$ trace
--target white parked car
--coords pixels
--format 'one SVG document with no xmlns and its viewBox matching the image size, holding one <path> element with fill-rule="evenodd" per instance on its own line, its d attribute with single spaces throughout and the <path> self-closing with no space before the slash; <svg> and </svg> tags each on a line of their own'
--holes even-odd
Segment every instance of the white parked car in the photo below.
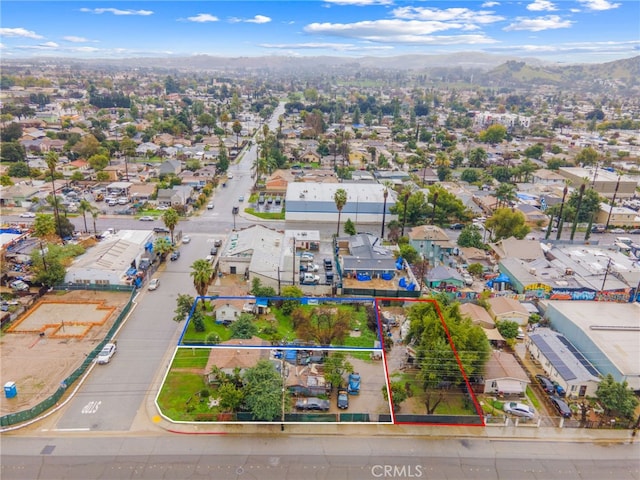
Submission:
<svg viewBox="0 0 640 480">
<path fill-rule="evenodd" d="M 535 410 L 528 405 L 516 402 L 506 402 L 503 406 L 504 412 L 508 413 L 525 418 L 532 419 L 535 417 Z"/>
<path fill-rule="evenodd" d="M 149 284 L 148 289 L 150 291 L 156 290 L 158 288 L 159 284 L 160 283 L 158 278 L 155 278 L 151 280 Z"/>
<path fill-rule="evenodd" d="M 141 221 L 153 221 L 156 219 L 152 216 L 142 216 L 138 219 Z"/>
<path fill-rule="evenodd" d="M 109 363 L 114 354 L 116 353 L 117 347 L 116 343 L 107 343 L 103 348 L 96 358 L 96 362 L 99 364 L 105 364 Z"/>
<path fill-rule="evenodd" d="M 35 218 L 36 214 L 32 212 L 24 212 L 19 215 L 20 218 Z"/>
<path fill-rule="evenodd" d="M 184 244 L 186 244 L 190 243 L 191 239 L 189 236 L 186 235 L 182 237 L 182 243 Z"/>
<path fill-rule="evenodd" d="M 300 256 L 300 261 L 303 262 L 313 262 L 314 260 L 314 255 L 311 253 L 307 252 L 303 252 Z"/>
</svg>

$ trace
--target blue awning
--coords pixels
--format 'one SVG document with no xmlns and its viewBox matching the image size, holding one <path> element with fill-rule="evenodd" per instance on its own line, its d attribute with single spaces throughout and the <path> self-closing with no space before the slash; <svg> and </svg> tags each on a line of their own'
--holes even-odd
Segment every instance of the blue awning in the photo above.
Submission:
<svg viewBox="0 0 640 480">
<path fill-rule="evenodd" d="M 268 299 L 266 298 L 257 298 L 256 301 L 256 306 L 261 307 L 267 307 L 268 305 Z"/>
</svg>

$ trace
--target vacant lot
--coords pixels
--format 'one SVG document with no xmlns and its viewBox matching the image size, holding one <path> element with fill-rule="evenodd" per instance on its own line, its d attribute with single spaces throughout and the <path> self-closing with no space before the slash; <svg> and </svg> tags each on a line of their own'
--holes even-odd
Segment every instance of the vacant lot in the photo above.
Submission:
<svg viewBox="0 0 640 480">
<path fill-rule="evenodd" d="M 0 414 L 4 415 L 28 409 L 39 403 L 54 393 L 62 381 L 81 365 L 85 358 L 105 336 L 129 299 L 130 293 L 84 291 L 70 291 L 68 292 L 54 292 L 43 297 L 31 310 L 26 313 L 27 317 L 22 321 L 18 320 L 11 328 L 15 331 L 4 333 L 0 339 L 0 377 L 4 383 L 11 381 L 16 383 L 18 395 L 8 400 L 3 394 L 0 401 Z"/>
</svg>

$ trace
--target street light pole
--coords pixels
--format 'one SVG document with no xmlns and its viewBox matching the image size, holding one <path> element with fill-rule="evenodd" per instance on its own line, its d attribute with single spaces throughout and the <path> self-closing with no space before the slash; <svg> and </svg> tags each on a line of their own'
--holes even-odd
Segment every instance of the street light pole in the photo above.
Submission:
<svg viewBox="0 0 640 480">
<path fill-rule="evenodd" d="M 605 227 L 605 230 L 607 230 L 609 226 L 611 216 L 613 208 L 615 207 L 615 203 L 618 190 L 621 178 L 621 175 L 619 175 L 618 178 L 610 206 L 608 215 Z"/>
</svg>

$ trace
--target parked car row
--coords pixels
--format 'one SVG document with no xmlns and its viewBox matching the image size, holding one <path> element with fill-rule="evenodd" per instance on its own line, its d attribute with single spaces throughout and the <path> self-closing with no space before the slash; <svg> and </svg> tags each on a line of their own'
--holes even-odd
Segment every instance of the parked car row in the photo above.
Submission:
<svg viewBox="0 0 640 480">
<path fill-rule="evenodd" d="M 572 410 L 563 398 L 566 396 L 566 392 L 564 388 L 556 382 L 553 381 L 543 375 L 536 375 L 536 379 L 545 393 L 549 394 L 549 399 L 554 407 L 562 417 L 569 418 L 572 416 Z"/>
</svg>

